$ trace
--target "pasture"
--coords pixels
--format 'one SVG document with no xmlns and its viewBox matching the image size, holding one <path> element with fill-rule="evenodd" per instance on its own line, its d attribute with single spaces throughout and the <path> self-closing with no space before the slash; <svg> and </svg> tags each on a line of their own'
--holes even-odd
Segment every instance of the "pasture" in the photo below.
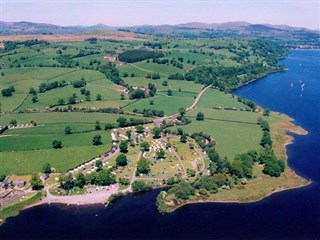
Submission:
<svg viewBox="0 0 320 240">
<path fill-rule="evenodd" d="M 44 163 L 48 162 L 59 171 L 63 172 L 105 152 L 109 151 L 111 147 L 111 138 L 110 131 L 101 130 L 96 132 L 95 127 L 95 122 L 100 120 L 102 129 L 106 123 L 117 124 L 116 120 L 121 115 L 100 113 L 84 113 L 80 112 L 64 113 L 55 113 L 8 114 L 0 116 L 0 126 L 7 125 L 13 119 L 17 120 L 17 125 L 29 125 L 32 119 L 37 123 L 37 127 L 25 128 L 18 128 L 10 129 L 3 133 L 0 138 L 0 173 L 9 174 L 28 174 L 40 171 Z M 99 133 L 102 137 L 102 145 L 96 146 L 92 146 L 92 137 Z M 61 140 L 63 149 L 52 149 L 52 140 Z M 66 126 L 70 126 L 72 130 L 72 135 L 65 135 L 64 130 Z"/>
<path fill-rule="evenodd" d="M 147 98 L 139 100 L 131 104 L 124 107 L 123 109 L 127 111 L 132 111 L 137 108 L 140 112 L 144 109 L 153 109 L 161 111 L 164 111 L 165 115 L 169 115 L 178 112 L 179 108 L 185 108 L 189 106 L 193 103 L 194 99 L 194 96 L 198 95 L 196 93 L 188 92 L 173 92 L 173 96 L 168 96 L 166 92 L 162 93 L 158 93 L 155 97 L 151 98 Z M 154 103 L 150 104 L 150 102 L 151 101 Z"/>
</svg>

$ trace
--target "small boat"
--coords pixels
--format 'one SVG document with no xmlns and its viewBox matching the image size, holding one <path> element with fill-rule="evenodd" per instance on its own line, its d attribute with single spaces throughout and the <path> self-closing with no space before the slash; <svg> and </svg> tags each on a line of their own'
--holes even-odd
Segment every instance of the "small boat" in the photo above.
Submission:
<svg viewBox="0 0 320 240">
<path fill-rule="evenodd" d="M 295 84 L 291 83 L 291 88 L 295 86 L 293 85 Z"/>
</svg>

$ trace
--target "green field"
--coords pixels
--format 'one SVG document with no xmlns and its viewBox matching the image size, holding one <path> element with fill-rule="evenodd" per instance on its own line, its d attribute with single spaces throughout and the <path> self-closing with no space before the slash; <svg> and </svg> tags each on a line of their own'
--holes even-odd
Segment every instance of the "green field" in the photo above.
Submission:
<svg viewBox="0 0 320 240">
<path fill-rule="evenodd" d="M 166 91 L 170 89 L 173 91 L 179 91 L 179 88 L 181 91 L 199 93 L 201 90 L 203 86 L 199 84 L 192 82 L 183 81 L 179 80 L 171 80 L 163 79 L 153 80 L 147 79 L 143 77 L 126 77 L 128 78 L 124 78 L 124 81 L 129 84 L 135 86 L 147 86 L 149 82 L 150 83 L 154 84 L 156 87 L 158 91 Z M 167 80 L 168 86 L 163 86 L 162 83 Z"/>
<path fill-rule="evenodd" d="M 97 133 L 94 129 L 95 120 L 101 121 L 102 128 L 106 123 L 115 123 L 119 115 L 98 113 L 62 112 L 47 112 L 55 107 L 59 99 L 63 99 L 66 103 L 62 108 L 89 108 L 94 111 L 98 108 L 122 108 L 126 111 L 149 109 L 162 110 L 167 115 L 175 113 L 182 107 L 187 109 L 204 86 L 190 81 L 168 80 L 168 75 L 179 73 L 183 74 L 201 65 L 224 66 L 236 66 L 241 65 L 235 58 L 239 52 L 246 48 L 250 54 L 248 61 L 262 62 L 263 58 L 254 55 L 248 41 L 234 38 L 181 40 L 162 37 L 145 36 L 145 41 L 157 42 L 162 44 L 161 49 L 164 55 L 160 60 L 168 59 L 170 63 L 162 64 L 156 63 L 151 59 L 129 64 L 119 62 L 116 58 L 118 54 L 130 49 L 142 49 L 143 41 L 125 41 L 99 40 L 96 44 L 92 44 L 88 41 L 74 42 L 54 42 L 29 46 L 19 45 L 14 49 L 9 51 L 0 53 L 0 90 L 14 85 L 15 91 L 11 97 L 1 97 L 0 126 L 7 125 L 15 118 L 20 126 L 35 121 L 38 127 L 18 129 L 11 129 L 2 134 L 0 138 L 0 173 L 15 173 L 20 174 L 40 171 L 43 163 L 48 161 L 59 171 L 63 172 L 110 149 L 111 143 L 109 131 L 99 131 L 103 138 L 103 146 L 95 147 L 91 145 L 92 136 Z M 211 134 L 217 142 L 217 148 L 222 156 L 227 156 L 231 158 L 236 154 L 253 148 L 257 150 L 261 132 L 256 122 L 258 115 L 254 113 L 236 111 L 212 110 L 216 107 L 241 109 L 247 107 L 230 96 L 216 90 L 211 89 L 205 93 L 196 109 L 186 115 L 192 119 L 192 123 L 184 127 L 188 132 L 201 131 Z M 125 88 L 116 85 L 112 82 L 102 73 L 98 69 L 110 60 L 117 68 L 121 78 L 125 72 L 130 75 L 122 79 L 131 86 L 146 86 L 150 83 L 156 84 L 157 92 L 155 97 L 138 100 L 130 100 L 127 94 L 124 100 L 120 100 L 121 91 Z M 43 93 L 38 92 L 39 85 L 44 82 L 49 83 L 63 80 L 69 84 L 65 87 L 49 90 Z M 74 88 L 71 83 L 85 78 L 87 83 L 84 88 L 90 92 L 90 100 L 80 93 L 80 88 Z M 51 144 L 54 139 L 62 140 L 63 148 L 59 150 L 53 150 Z M 206 120 L 200 123 L 194 119 L 195 115 L 199 111 L 204 111 Z M 32 96 L 29 92 L 30 87 L 37 89 L 38 102 L 32 103 Z M 156 80 L 146 79 L 145 75 L 150 73 L 159 73 L 162 79 Z M 74 94 L 77 96 L 76 103 L 71 106 L 67 106 L 69 97 Z M 69 135 L 64 135 L 64 126 L 70 126 L 75 134 Z M 179 67 L 175 66 L 170 61 L 184 65 Z M 102 95 L 100 101 L 95 101 L 98 94 Z M 168 90 L 173 90 L 173 96 L 168 96 Z M 168 86 L 163 86 L 163 81 L 167 81 Z M 69 56 L 69 60 L 61 59 Z"/>
<path fill-rule="evenodd" d="M 201 98 L 199 102 L 198 107 L 203 108 L 211 108 L 211 109 L 216 107 L 229 108 L 245 109 L 247 106 L 237 101 L 237 97 L 232 97 L 232 95 L 226 94 L 222 92 L 215 89 L 208 89 Z"/>
<path fill-rule="evenodd" d="M 7 125 L 11 119 L 16 119 L 18 125 L 23 125 L 30 124 L 31 119 L 37 123 L 37 127 L 10 129 L 1 135 L 0 140 L 0 173 L 9 174 L 29 174 L 34 172 L 41 171 L 42 166 L 45 162 L 49 162 L 55 168 L 59 171 L 63 172 L 99 155 L 110 150 L 111 146 L 111 139 L 110 132 L 105 130 L 95 131 L 95 123 L 97 120 L 101 122 L 102 129 L 106 123 L 111 123 L 116 124 L 116 119 L 120 116 L 115 114 L 95 113 L 85 113 L 42 113 L 20 114 L 8 114 L 0 116 L 0 126 Z M 97 134 L 101 134 L 103 145 L 97 146 L 92 146 L 92 137 Z M 61 140 L 63 149 L 52 149 L 52 140 Z M 69 125 L 74 133 L 70 135 L 64 135 L 64 128 Z"/>
<path fill-rule="evenodd" d="M 180 127 L 190 134 L 197 132 L 203 132 L 212 136 L 216 143 L 216 148 L 221 157 L 228 157 L 231 161 L 237 154 L 252 150 L 257 150 L 262 149 L 259 143 L 262 136 L 262 132 L 260 127 L 257 123 L 257 119 L 263 115 L 252 112 L 228 110 L 214 110 L 212 106 L 228 107 L 232 107 L 240 109 L 245 108 L 244 104 L 238 102 L 236 98 L 234 98 L 230 95 L 227 95 L 215 89 L 209 89 L 203 96 L 199 102 L 198 106 L 191 112 L 187 113 L 187 115 L 192 121 L 191 123 L 185 126 L 178 126 Z M 196 121 L 196 114 L 199 112 L 203 112 L 205 116 L 205 121 Z M 174 127 L 176 130 L 178 127 Z"/>
<path fill-rule="evenodd" d="M 140 112 L 144 109 L 151 109 L 160 110 L 164 111 L 165 115 L 169 115 L 178 112 L 178 109 L 182 107 L 185 108 L 189 106 L 193 103 L 194 99 L 195 98 L 193 97 L 197 95 L 196 93 L 184 92 L 173 92 L 173 96 L 167 96 L 166 92 L 161 94 L 159 92 L 154 98 L 150 99 L 142 99 L 135 102 L 123 108 L 125 109 L 123 110 L 132 111 L 137 108 Z M 153 105 L 150 105 L 150 101 L 153 101 Z"/>
</svg>

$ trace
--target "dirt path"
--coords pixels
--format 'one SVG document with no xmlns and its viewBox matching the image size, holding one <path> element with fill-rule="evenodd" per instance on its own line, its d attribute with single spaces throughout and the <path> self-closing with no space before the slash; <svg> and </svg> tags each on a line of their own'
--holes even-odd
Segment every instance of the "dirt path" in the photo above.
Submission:
<svg viewBox="0 0 320 240">
<path fill-rule="evenodd" d="M 196 106 L 203 95 L 212 85 L 212 84 L 202 89 L 200 93 L 199 93 L 190 107 L 186 108 L 186 112 L 192 111 Z M 169 118 L 175 118 L 180 115 L 178 114 L 180 113 L 177 113 L 167 116 L 155 119 L 154 122 L 155 125 L 157 126 L 161 125 L 161 123 L 165 120 Z"/>
</svg>

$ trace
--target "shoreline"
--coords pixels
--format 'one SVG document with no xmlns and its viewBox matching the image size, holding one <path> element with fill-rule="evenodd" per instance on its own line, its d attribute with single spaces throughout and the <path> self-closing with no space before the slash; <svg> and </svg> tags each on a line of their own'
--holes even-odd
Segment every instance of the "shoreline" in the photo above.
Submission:
<svg viewBox="0 0 320 240">
<path fill-rule="evenodd" d="M 225 200 L 206 200 L 188 201 L 183 203 L 174 208 L 170 209 L 171 210 L 167 213 L 171 213 L 180 208 L 186 205 L 193 204 L 198 204 L 204 203 L 202 204 L 209 203 L 224 203 L 229 204 L 227 203 L 236 204 L 247 204 L 256 203 L 261 201 L 277 193 L 281 193 L 281 192 L 293 190 L 304 187 L 309 186 L 312 182 L 311 180 L 304 184 L 304 185 L 287 188 L 284 188 L 276 189 L 268 194 L 258 199 L 248 200 Z"/>
<path fill-rule="evenodd" d="M 295 170 L 289 166 L 288 161 L 287 149 L 286 147 L 294 142 L 294 137 L 288 134 L 289 133 L 300 135 L 307 135 L 308 131 L 301 127 L 294 124 L 294 119 L 285 114 L 278 112 L 271 112 L 282 119 L 276 124 L 281 126 L 273 127 L 273 130 L 282 136 L 284 141 L 285 142 L 278 146 L 282 146 L 278 150 L 283 151 L 285 157 L 286 167 L 286 171 L 282 174 L 288 174 L 293 173 L 295 178 L 303 181 L 299 184 L 294 186 L 281 186 L 276 188 L 262 196 L 256 198 L 244 200 L 220 200 L 208 199 L 192 200 L 188 200 L 177 205 L 172 207 L 167 205 L 167 213 L 171 213 L 180 208 L 184 206 L 189 204 L 206 203 L 227 203 L 246 204 L 255 203 L 263 200 L 277 193 L 296 189 L 308 186 L 312 184 L 312 180 L 301 176 L 295 172 Z M 281 156 L 281 152 L 276 153 L 277 157 Z"/>
<path fill-rule="evenodd" d="M 281 69 L 277 70 L 273 70 L 267 73 L 263 76 L 253 79 L 247 82 L 242 84 L 239 86 L 235 88 L 230 90 L 228 93 L 232 93 L 232 92 L 237 90 L 250 84 L 257 81 L 262 79 L 268 76 L 268 75 L 280 72 L 283 72 L 289 70 L 286 68 L 282 70 Z"/>
<path fill-rule="evenodd" d="M 282 144 L 282 148 L 284 151 L 287 167 L 287 171 L 294 173 L 296 177 L 303 179 L 306 182 L 297 186 L 287 187 L 283 187 L 277 188 L 273 190 L 265 195 L 256 199 L 248 200 L 211 200 L 189 201 L 169 210 L 168 212 L 172 212 L 181 207 L 188 204 L 201 203 L 252 203 L 260 201 L 276 193 L 288 190 L 296 189 L 310 185 L 313 182 L 310 180 L 300 176 L 288 165 L 288 159 L 286 146 L 293 143 L 294 137 L 287 134 L 290 132 L 299 135 L 307 135 L 309 131 L 307 131 L 301 127 L 294 124 L 294 119 L 285 114 L 278 112 L 273 112 L 273 114 L 276 114 L 280 117 L 284 117 L 280 123 L 285 125 L 283 133 L 285 140 L 286 141 Z M 24 207 L 21 211 L 26 209 L 45 204 L 58 204 L 78 206 L 99 205 L 103 205 L 107 202 L 111 195 L 110 193 L 105 195 L 104 197 L 100 196 L 98 200 L 90 194 L 88 199 L 88 194 L 69 196 L 53 196 L 47 190 L 47 195 L 40 201 L 31 205 Z M 253 79 L 230 91 L 229 93 L 247 85 L 251 83 L 259 80 L 271 74 L 288 70 L 284 69 L 282 70 L 275 70 L 270 72 L 259 78 Z M 79 198 L 84 198 L 86 201 L 79 200 Z M 74 199 L 68 201 L 68 197 Z M 123 191 L 117 191 L 113 193 L 118 193 Z M 50 199 L 50 194 L 51 196 L 51 202 Z"/>
<path fill-rule="evenodd" d="M 278 117 L 282 120 L 276 123 L 278 126 L 274 127 L 274 131 L 281 135 L 284 141 L 281 145 L 278 151 L 283 151 L 277 153 L 278 157 L 283 153 L 284 154 L 287 166 L 287 171 L 285 172 L 290 172 L 294 173 L 295 177 L 303 179 L 305 183 L 302 183 L 296 186 L 284 187 L 277 188 L 258 198 L 250 200 L 211 200 L 189 201 L 177 206 L 168 212 L 172 212 L 181 207 L 188 204 L 201 203 L 252 203 L 260 201 L 276 193 L 281 192 L 288 190 L 292 190 L 310 185 L 312 181 L 301 176 L 297 174 L 293 168 L 289 167 L 288 162 L 287 148 L 286 147 L 294 142 L 294 137 L 287 133 L 293 133 L 299 135 L 307 135 L 309 131 L 307 131 L 301 127 L 294 124 L 294 119 L 287 115 L 279 112 L 273 112 L 271 113 Z M 100 205 L 106 203 L 111 195 L 110 193 L 105 195 L 103 199 L 100 196 L 100 202 L 97 198 L 96 200 L 93 195 L 89 195 L 90 198 L 85 201 L 66 201 L 66 198 L 71 197 L 75 199 L 81 197 L 85 198 L 88 197 L 88 194 L 81 195 L 67 196 L 51 196 L 57 200 L 49 201 L 42 201 L 34 204 L 30 206 L 26 206 L 23 210 L 36 206 L 44 204 L 60 204 L 77 206 Z"/>
</svg>

